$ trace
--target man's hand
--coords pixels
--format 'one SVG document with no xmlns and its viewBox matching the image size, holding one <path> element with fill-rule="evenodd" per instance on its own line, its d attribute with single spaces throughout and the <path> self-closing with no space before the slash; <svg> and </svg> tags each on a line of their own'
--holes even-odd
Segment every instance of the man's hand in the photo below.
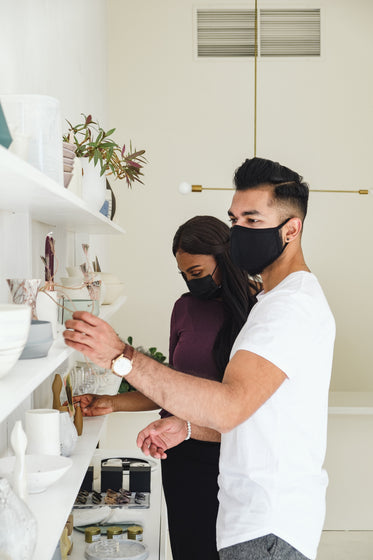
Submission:
<svg viewBox="0 0 373 560">
<path fill-rule="evenodd" d="M 81 409 L 84 416 L 96 416 L 105 415 L 110 413 L 114 411 L 112 399 L 111 395 L 105 395 L 85 394 L 72 397 L 74 403 L 80 402 Z"/>
<path fill-rule="evenodd" d="M 137 446 L 142 449 L 143 453 L 159 459 L 163 459 L 167 458 L 166 450 L 174 447 L 184 441 L 187 435 L 187 422 L 177 417 L 171 416 L 151 423 L 138 434 L 137 441 Z"/>
<path fill-rule="evenodd" d="M 67 330 L 63 332 L 66 345 L 71 347 L 87 356 L 92 362 L 105 368 L 110 370 L 112 360 L 118 356 L 123 352 L 125 345 L 120 339 L 112 327 L 104 321 L 88 312 L 82 311 L 73 312 L 73 319 L 66 321 L 65 325 Z"/>
</svg>

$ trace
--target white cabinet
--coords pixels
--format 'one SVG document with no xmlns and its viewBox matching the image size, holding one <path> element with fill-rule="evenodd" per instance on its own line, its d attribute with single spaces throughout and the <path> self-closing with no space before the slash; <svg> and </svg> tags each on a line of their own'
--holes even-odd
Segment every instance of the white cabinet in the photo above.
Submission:
<svg viewBox="0 0 373 560">
<path fill-rule="evenodd" d="M 32 237 L 36 222 L 42 228 L 57 229 L 59 238 L 63 240 L 76 234 L 123 234 L 124 230 L 101 214 L 90 211 L 82 200 L 47 177 L 38 170 L 0 146 L 0 279 L 2 286 L 1 297 L 3 302 L 6 293 L 5 278 L 16 273 L 20 275 L 32 274 L 32 254 L 35 250 Z M 37 517 L 39 532 L 38 545 L 34 556 L 35 560 L 50 560 L 52 556 L 90 460 L 96 446 L 105 421 L 103 417 L 84 419 L 83 433 L 72 456 L 74 466 L 63 478 L 44 493 L 30 496 L 29 505 Z M 12 418 L 22 404 L 67 358 L 73 354 L 73 350 L 65 346 L 60 335 L 51 348 L 47 357 L 42 359 L 18 361 L 12 371 L 0 380 L 0 428 L 4 427 L 11 414 Z M 107 320 L 126 300 L 123 296 L 110 306 L 103 306 L 101 316 Z M 117 378 L 116 387 L 120 386 Z"/>
</svg>

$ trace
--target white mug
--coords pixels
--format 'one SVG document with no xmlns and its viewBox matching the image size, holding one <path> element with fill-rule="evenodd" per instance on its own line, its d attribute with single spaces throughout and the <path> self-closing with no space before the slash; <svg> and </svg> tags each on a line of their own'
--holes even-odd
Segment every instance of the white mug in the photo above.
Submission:
<svg viewBox="0 0 373 560">
<path fill-rule="evenodd" d="M 25 412 L 25 429 L 28 441 L 27 448 L 27 453 L 31 454 L 56 455 L 60 455 L 60 414 L 58 410 L 50 409 L 33 409 Z"/>
</svg>

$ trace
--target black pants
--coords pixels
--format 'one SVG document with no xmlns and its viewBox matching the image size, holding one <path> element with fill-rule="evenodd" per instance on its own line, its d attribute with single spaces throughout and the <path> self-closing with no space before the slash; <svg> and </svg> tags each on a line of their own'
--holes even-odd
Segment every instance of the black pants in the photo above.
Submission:
<svg viewBox="0 0 373 560">
<path fill-rule="evenodd" d="M 191 439 L 166 452 L 168 458 L 162 461 L 162 477 L 164 493 L 167 506 L 169 531 L 173 560 L 218 560 L 218 554 L 216 546 L 216 520 L 218 508 L 217 494 L 218 490 L 217 478 L 219 470 L 220 443 L 204 442 Z"/>
</svg>

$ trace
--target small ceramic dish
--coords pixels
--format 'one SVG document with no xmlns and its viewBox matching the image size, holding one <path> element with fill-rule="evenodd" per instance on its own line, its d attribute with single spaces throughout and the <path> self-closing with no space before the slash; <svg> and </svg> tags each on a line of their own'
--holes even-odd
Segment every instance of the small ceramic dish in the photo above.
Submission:
<svg viewBox="0 0 373 560">
<path fill-rule="evenodd" d="M 112 539 L 110 540 L 104 539 L 106 540 L 99 540 L 87 545 L 85 553 L 87 560 L 105 560 L 112 559 L 123 560 L 127 559 L 138 560 L 144 560 L 148 558 L 149 552 L 147 546 L 141 542 L 129 540 L 116 540 Z"/>
<path fill-rule="evenodd" d="M 54 455 L 25 455 L 25 464 L 27 487 L 28 493 L 39 493 L 43 492 L 63 476 L 72 466 L 72 460 L 66 457 Z M 11 456 L 0 459 L 0 477 L 5 477 L 12 484 L 15 462 L 15 456 Z"/>
</svg>

